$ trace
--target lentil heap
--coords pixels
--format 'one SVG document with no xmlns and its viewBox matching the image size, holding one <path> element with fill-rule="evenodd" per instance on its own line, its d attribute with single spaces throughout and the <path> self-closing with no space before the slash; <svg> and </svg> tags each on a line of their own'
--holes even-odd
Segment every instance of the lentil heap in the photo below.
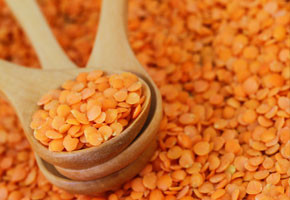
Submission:
<svg viewBox="0 0 290 200">
<path fill-rule="evenodd" d="M 241 200 L 288 200 L 290 195 L 290 111 L 289 107 L 290 63 L 290 2 L 282 0 L 179 0 L 167 0 L 161 1 L 150 0 L 146 1 L 130 1 L 129 14 L 129 36 L 131 44 L 139 60 L 152 77 L 162 93 L 164 115 L 158 136 L 158 147 L 152 159 L 134 179 L 128 182 L 119 190 L 107 193 L 100 197 L 90 197 L 82 195 L 71 195 L 48 183 L 36 166 L 34 157 L 13 110 L 3 97 L 0 101 L 0 199 L 25 199 L 131 200 L 138 199 L 161 200 L 192 200 L 196 199 Z M 56 36 L 70 58 L 80 66 L 84 66 L 90 52 L 99 16 L 100 2 L 93 0 L 59 0 L 41 0 L 39 3 Z M 35 54 L 2 0 L 0 0 L 0 57 L 4 59 L 31 67 L 40 67 Z"/>
<path fill-rule="evenodd" d="M 142 105 L 145 100 L 143 93 L 142 83 L 139 81 L 137 76 L 128 72 L 123 72 L 122 74 L 104 75 L 104 71 L 96 70 L 91 72 L 84 72 L 79 74 L 75 80 L 69 80 L 63 83 L 60 89 L 53 90 L 42 96 L 38 103 L 41 108 L 34 113 L 30 126 L 34 131 L 34 137 L 44 145 L 48 147 L 50 151 L 72 151 L 94 146 L 98 146 L 104 142 L 122 133 L 123 129 L 127 127 L 132 121 L 138 117 L 142 109 Z"/>
</svg>

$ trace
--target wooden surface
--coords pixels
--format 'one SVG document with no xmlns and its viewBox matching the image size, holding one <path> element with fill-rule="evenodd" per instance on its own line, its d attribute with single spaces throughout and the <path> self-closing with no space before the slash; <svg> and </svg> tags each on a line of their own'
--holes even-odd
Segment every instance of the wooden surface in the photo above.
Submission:
<svg viewBox="0 0 290 200">
<path fill-rule="evenodd" d="M 92 162 L 92 156 L 95 152 L 97 147 L 85 149 L 80 151 L 59 153 L 55 152 L 51 152 L 34 138 L 29 127 L 32 113 L 37 109 L 36 101 L 45 93 L 49 90 L 57 87 L 66 80 L 74 78 L 79 72 L 92 70 L 94 68 L 102 69 L 106 72 L 130 71 L 136 74 L 144 80 L 150 88 L 151 96 L 151 106 L 148 105 L 149 116 L 138 138 L 128 147 L 114 158 L 109 160 L 110 165 L 118 165 L 123 169 L 118 172 L 118 184 L 137 174 L 142 167 L 140 163 L 146 163 L 140 156 L 155 139 L 157 130 L 161 121 L 162 115 L 162 103 L 160 93 L 150 77 L 136 59 L 129 45 L 126 33 L 126 19 L 127 0 L 105 0 L 103 2 L 99 30 L 94 46 L 92 54 L 87 65 L 87 69 L 74 69 L 73 65 L 69 66 L 69 70 L 42 70 L 26 68 L 0 60 L 0 87 L 4 92 L 14 107 L 24 128 L 27 137 L 35 152 L 46 160 L 53 163 L 57 163 L 66 168 L 83 168 L 84 163 Z M 58 186 L 73 192 L 79 192 L 89 194 L 96 194 L 97 188 L 101 190 L 111 189 L 114 181 L 110 179 L 111 175 L 92 181 L 92 183 L 98 183 L 100 186 L 80 187 L 75 182 L 66 178 L 64 182 L 59 174 L 50 170 L 52 166 L 38 158 L 38 163 L 43 173 L 50 181 Z M 40 48 L 36 48 L 37 53 L 40 57 L 44 54 L 41 49 L 45 48 L 40 40 Z M 32 22 L 39 23 L 39 29 L 44 30 L 45 23 L 39 22 Z M 50 51 L 46 51 L 47 59 L 55 54 Z M 65 55 L 61 53 L 59 55 L 61 60 L 66 60 Z M 14 13 L 18 13 L 19 6 L 14 6 Z M 42 67 L 49 69 L 53 66 L 48 64 Z M 125 161 L 123 159 L 132 154 L 136 154 Z M 58 69 L 62 68 L 64 65 L 53 65 Z M 32 13 L 38 13 L 32 10 L 38 8 L 31 5 Z M 23 1 L 11 0 L 16 4 Z M 131 168 L 122 175 L 121 171 Z M 47 49 L 54 49 L 48 43 Z M 112 172 L 118 169 L 111 166 Z M 22 26 L 28 26 L 23 20 Z M 129 160 L 136 164 L 129 164 Z M 23 0 L 27 3 L 30 0 Z"/>
</svg>

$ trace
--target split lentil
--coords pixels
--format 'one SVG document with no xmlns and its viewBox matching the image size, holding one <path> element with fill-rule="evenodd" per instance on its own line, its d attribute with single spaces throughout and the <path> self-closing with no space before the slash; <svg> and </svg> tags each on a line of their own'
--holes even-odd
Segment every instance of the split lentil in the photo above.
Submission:
<svg viewBox="0 0 290 200">
<path fill-rule="evenodd" d="M 241 200 L 288 200 L 290 196 L 289 165 L 290 114 L 289 107 L 290 63 L 289 56 L 290 43 L 289 34 L 290 18 L 289 1 L 281 0 L 235 0 L 231 1 L 219 0 L 206 1 L 202 0 L 177 0 L 157 1 L 130 1 L 128 26 L 130 43 L 139 60 L 149 73 L 162 93 L 164 115 L 158 135 L 158 148 L 151 160 L 140 174 L 117 190 L 105 194 L 99 197 L 90 197 L 83 195 L 73 195 L 59 189 L 49 183 L 40 172 L 36 165 L 34 156 L 24 135 L 15 113 L 4 97 L 0 97 L 0 199 L 33 199 L 124 200 L 140 199 L 159 200 L 194 200 L 198 199 Z M 38 0 L 39 4 L 60 43 L 70 58 L 80 66 L 84 66 L 89 56 L 99 16 L 100 0 L 70 0 Z M 4 2 L 0 0 L 0 58 L 31 67 L 40 67 L 34 52 Z M 93 96 L 94 91 L 79 84 L 74 87 L 75 91 L 83 89 L 82 95 L 69 94 L 74 103 Z M 73 126 L 63 126 L 59 132 L 69 131 L 74 136 L 81 128 L 72 116 L 68 120 Z M 64 117 L 70 115 L 70 105 L 61 107 L 49 113 Z M 99 108 L 93 107 L 88 120 L 96 118 Z M 60 140 L 54 138 L 52 148 L 63 148 Z M 124 100 L 125 92 L 121 92 L 113 96 L 120 101 Z M 103 112 L 98 118 L 98 122 L 102 123 L 107 119 Z M 60 117 L 53 122 L 55 128 L 63 122 Z M 60 102 L 65 102 L 68 92 L 60 95 Z M 55 100 L 45 107 L 49 109 L 55 107 Z M 115 104 L 107 100 L 106 105 L 108 109 Z M 200 149 L 195 146 L 201 143 L 207 146 Z M 51 101 L 50 97 L 45 97 L 43 103 Z M 129 89 L 133 91 L 140 86 L 134 85 Z M 128 122 L 123 120 L 119 122 L 125 127 Z M 106 91 L 106 95 L 110 96 L 114 90 Z M 90 76 L 90 80 L 99 75 L 95 73 Z M 82 111 L 85 106 L 80 106 L 77 110 Z M 51 133 L 50 137 L 57 137 L 56 133 Z M 126 108 L 125 103 L 119 104 Z M 71 87 L 69 82 L 65 87 Z M 39 133 L 38 138 L 44 138 Z M 85 141 L 84 136 L 79 139 Z"/>
</svg>

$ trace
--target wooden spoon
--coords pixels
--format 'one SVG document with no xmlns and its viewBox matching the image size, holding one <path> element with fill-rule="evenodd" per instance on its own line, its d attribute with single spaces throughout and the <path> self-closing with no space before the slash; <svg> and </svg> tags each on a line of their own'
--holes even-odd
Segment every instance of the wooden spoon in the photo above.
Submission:
<svg viewBox="0 0 290 200">
<path fill-rule="evenodd" d="M 151 91 L 152 101 L 149 115 L 142 133 L 135 142 L 118 155 L 116 158 L 122 158 L 132 154 L 136 157 L 142 154 L 145 150 L 156 138 L 156 133 L 160 123 L 162 115 L 162 108 L 161 97 L 154 83 L 136 59 L 128 43 L 125 25 L 127 2 L 126 0 L 115 1 L 113 0 L 105 0 L 102 6 L 102 10 L 101 21 L 99 27 L 99 31 L 93 52 L 88 63 L 88 67 L 101 67 L 104 69 L 120 69 L 133 72 L 143 78 L 149 86 Z M 35 85 L 39 85 L 51 78 L 57 80 L 52 84 L 41 89 L 42 93 L 46 90 L 58 87 L 60 83 L 67 79 L 71 79 L 78 73 L 73 70 L 66 71 L 66 75 L 62 76 L 62 71 L 46 71 L 41 74 L 38 70 L 24 69 L 16 69 L 14 65 L 4 62 L 0 62 L 0 71 L 4 72 L 5 68 L 6 80 L 0 81 L 0 87 L 3 87 L 7 95 L 11 100 L 25 128 L 29 123 L 25 123 L 25 116 L 31 116 L 33 109 L 21 110 L 27 103 L 39 98 L 40 94 L 33 92 L 33 98 L 26 101 L 13 101 L 14 97 L 25 99 L 25 92 L 31 93 L 30 89 L 36 90 Z M 76 188 L 75 182 L 68 179 L 64 183 L 62 179 L 63 177 L 56 173 L 54 168 L 36 155 L 37 160 L 40 168 L 48 179 L 54 184 L 65 189 L 69 189 L 79 193 L 94 194 L 101 191 L 112 189 L 112 181 L 114 184 L 114 176 L 108 179 L 102 179 L 102 187 L 98 190 L 99 186 L 85 187 L 81 191 Z M 129 165 L 124 170 L 131 167 L 126 176 L 122 178 L 116 179 L 118 183 L 123 183 L 129 176 L 134 176 L 140 169 L 140 162 L 136 161 Z M 72 165 L 73 162 L 77 162 L 82 158 L 75 155 L 70 155 L 70 164 L 66 166 L 70 168 L 74 167 L 82 169 L 81 165 Z M 36 79 L 28 81 L 23 85 L 21 81 L 15 84 L 14 80 L 21 80 L 25 83 L 24 77 L 29 77 L 29 75 Z M 35 140 L 30 133 L 27 137 L 33 145 Z M 60 161 L 67 157 L 58 158 L 53 162 L 64 164 Z M 24 91 L 17 95 L 13 95 L 14 92 L 18 92 L 20 87 Z M 90 162 L 95 157 L 88 156 L 86 161 Z M 14 84 L 14 90 L 9 89 L 11 84 Z M 115 159 L 113 164 L 123 159 Z M 143 164 L 149 160 L 150 156 L 147 157 Z M 18 71 L 18 75 L 14 76 L 14 72 Z M 9 80 L 8 74 L 12 75 Z M 1 64 L 7 66 L 3 68 Z M 35 146 L 40 146 L 38 142 Z M 35 152 L 39 153 L 38 148 Z M 27 88 L 23 89 L 22 85 Z M 42 157 L 46 158 L 43 154 Z M 2 79 L 0 74 L 0 80 Z M 49 74 L 50 78 L 47 77 Z"/>
<path fill-rule="evenodd" d="M 13 104 L 13 101 L 21 101 L 24 106 L 15 109 L 24 114 L 23 120 L 25 120 L 24 125 L 25 132 L 29 132 L 28 137 L 32 136 L 31 130 L 29 127 L 32 111 L 37 110 L 36 103 L 41 95 L 51 89 L 58 88 L 64 80 L 71 79 L 73 78 L 82 71 L 90 71 L 90 69 L 77 69 L 73 63 L 67 58 L 59 45 L 56 41 L 48 26 L 35 1 L 29 0 L 17 1 L 19 0 L 10 0 L 6 2 L 12 10 L 14 14 L 20 21 L 25 30 L 36 49 L 37 54 L 42 61 L 44 69 L 52 69 L 52 66 L 59 69 L 67 69 L 61 72 L 52 71 L 37 71 L 31 72 L 31 76 L 25 77 L 25 80 L 21 79 L 15 79 L 22 82 L 20 85 L 25 85 L 25 82 L 37 81 L 33 74 L 43 82 L 39 83 L 30 84 L 27 91 L 28 95 L 24 98 L 30 98 L 30 105 L 21 98 L 15 99 L 15 93 L 12 93 L 9 97 Z M 98 147 L 91 148 L 70 152 L 51 152 L 32 137 L 31 139 L 32 145 L 37 154 L 49 163 L 60 167 L 72 169 L 81 169 L 94 166 L 108 160 L 116 155 L 127 147 L 137 135 L 145 122 L 149 111 L 151 99 L 151 92 L 146 82 L 141 79 L 140 80 L 143 84 L 143 88 L 146 98 L 143 109 L 137 119 L 118 137 L 112 139 Z M 130 67 L 125 69 L 121 67 L 122 63 L 119 66 L 118 64 L 105 66 L 96 64 L 94 69 L 98 66 L 100 66 L 109 74 L 121 72 L 119 70 L 136 72 L 133 70 L 137 67 L 143 68 L 139 65 L 130 65 Z M 33 92 L 29 92 L 29 87 L 33 87 L 35 84 L 39 87 Z M 132 53 L 132 58 L 128 59 L 128 63 L 137 61 Z M 18 69 L 14 67 L 10 68 L 15 70 L 14 78 L 17 74 L 21 75 L 22 72 L 17 72 Z M 51 62 L 55 57 L 60 63 L 59 67 L 56 62 Z M 55 78 L 50 77 L 50 72 L 55 74 Z M 22 110 L 31 111 L 30 113 L 23 113 Z M 12 90 L 8 84 L 6 90 Z M 92 53 L 91 58 L 97 54 Z M 115 60 L 110 58 L 108 56 L 107 60 Z M 15 106 L 20 103 L 15 102 Z M 10 91 L 6 91 L 7 95 Z M 127 39 L 125 33 L 124 37 Z M 12 70 L 10 74 L 14 72 Z M 9 85 L 12 87 L 15 85 Z M 49 43 L 46 42 L 47 39 Z M 40 77 L 45 76 L 45 78 Z M 116 60 L 118 59 L 117 55 Z"/>
</svg>

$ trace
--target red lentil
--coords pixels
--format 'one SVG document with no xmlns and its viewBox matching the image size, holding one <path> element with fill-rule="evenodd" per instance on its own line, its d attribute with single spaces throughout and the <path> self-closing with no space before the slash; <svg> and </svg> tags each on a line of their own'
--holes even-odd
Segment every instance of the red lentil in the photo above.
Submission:
<svg viewBox="0 0 290 200">
<path fill-rule="evenodd" d="M 227 1 L 221 0 L 205 1 L 201 0 L 193 1 L 153 1 L 130 1 L 128 26 L 130 43 L 137 57 L 159 87 L 163 98 L 163 106 L 164 115 L 158 136 L 159 147 L 149 165 L 140 174 L 117 191 L 110 192 L 102 197 L 89 197 L 82 195 L 72 195 L 60 190 L 47 182 L 36 166 L 34 157 L 13 110 L 4 98 L 0 96 L 0 199 L 63 199 L 126 200 L 139 199 L 162 200 L 174 200 L 178 197 L 182 200 L 202 199 L 265 200 L 286 200 L 290 197 L 289 178 L 289 150 L 290 127 L 289 110 L 290 46 L 289 31 L 290 19 L 289 2 L 273 0 L 257 1 Z M 77 0 L 68 1 L 44 0 L 39 3 L 58 40 L 70 58 L 80 66 L 84 66 L 89 56 L 99 16 L 100 1 L 94 0 L 83 1 Z M 0 0 L 0 58 L 31 67 L 40 67 L 34 52 L 4 2 Z M 67 118 L 68 125 L 63 125 L 62 118 L 55 119 L 52 125 L 62 133 L 68 131 L 71 139 L 80 131 L 80 123 L 70 115 L 70 105 L 66 105 L 67 95 L 70 103 L 77 103 L 95 96 L 92 83 L 85 90 L 82 84 L 73 85 L 70 81 L 62 86 L 73 91 L 60 93 L 59 106 L 49 94 L 41 100 L 41 104 L 49 104 L 44 108 L 53 110 L 48 113 L 40 112 L 38 116 L 57 116 Z M 98 87 L 110 100 L 105 102 L 106 109 L 111 109 L 117 104 L 121 107 L 120 111 L 128 108 L 135 98 L 129 98 L 127 103 L 117 103 L 128 98 L 128 93 L 121 91 L 111 97 L 114 91 L 119 89 L 117 79 L 112 79 L 113 90 L 105 90 L 108 85 L 102 84 Z M 87 121 L 95 120 L 101 123 L 105 122 L 108 113 L 108 121 L 114 119 L 114 112 L 99 112 L 99 108 L 90 106 L 95 102 L 88 102 L 89 113 Z M 49 149 L 65 149 L 61 138 L 49 143 Z M 120 120 L 120 125 L 108 126 L 118 133 L 128 124 L 128 120 Z M 43 132 L 39 131 L 34 134 L 45 143 L 49 139 Z M 88 80 L 92 81 L 102 76 L 99 71 L 88 76 Z M 127 91 L 135 93 L 140 85 L 134 84 Z M 74 106 L 77 111 L 84 111 L 84 106 Z M 41 124 L 41 120 L 34 123 L 35 128 Z M 79 141 L 85 141 L 85 137 L 80 137 Z M 58 135 L 50 132 L 49 137 Z M 83 74 L 76 79 L 83 80 Z M 139 107 L 134 114 L 141 112 Z M 129 85 L 130 81 L 123 84 Z M 80 116 L 76 111 L 75 116 Z"/>
</svg>

